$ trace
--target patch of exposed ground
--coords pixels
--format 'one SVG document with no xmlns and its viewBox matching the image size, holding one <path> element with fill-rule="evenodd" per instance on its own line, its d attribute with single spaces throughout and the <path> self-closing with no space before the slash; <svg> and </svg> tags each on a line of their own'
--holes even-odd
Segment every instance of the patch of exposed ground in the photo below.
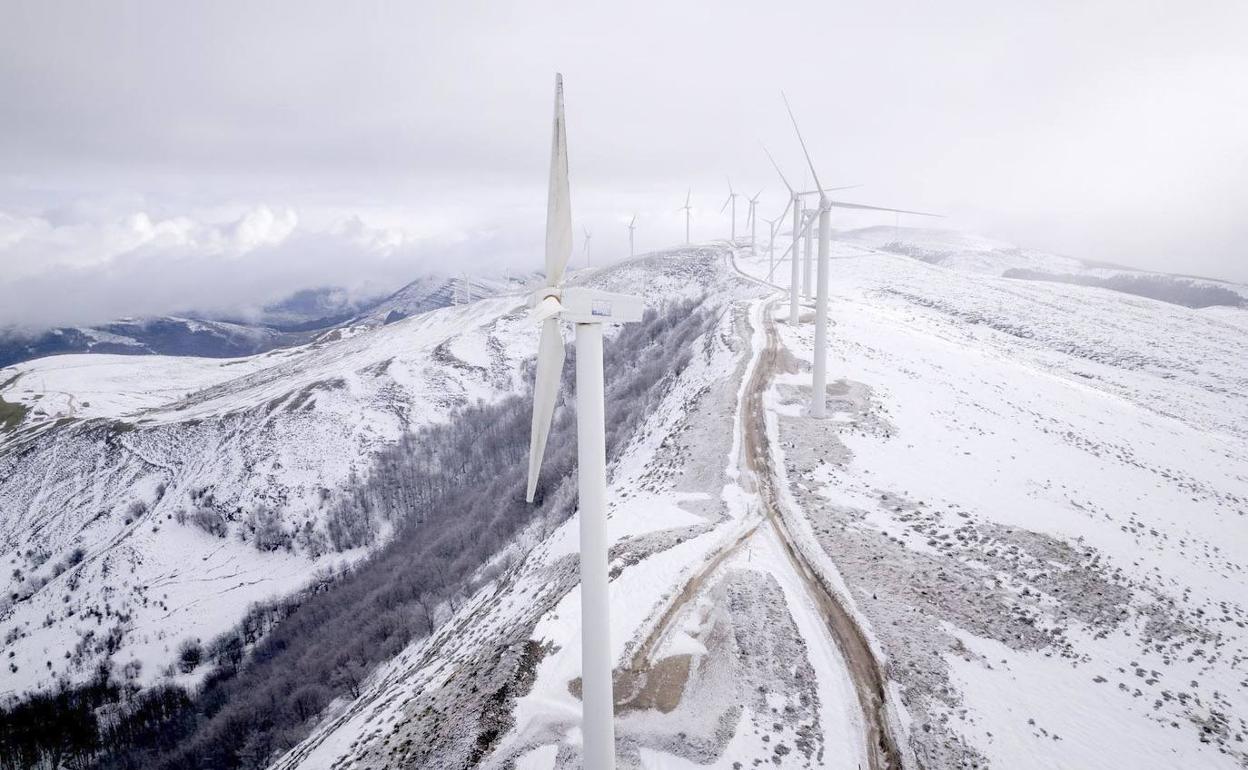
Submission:
<svg viewBox="0 0 1248 770">
<path fill-rule="evenodd" d="M 809 661 L 805 643 L 790 614 L 781 588 L 771 575 L 746 569 L 727 569 L 708 590 L 698 639 L 706 653 L 668 655 L 644 672 L 616 671 L 619 767 L 641 768 L 641 749 L 656 750 L 702 764 L 734 759 L 724 752 L 736 735 L 736 746 L 755 741 L 753 756 L 769 756 L 776 767 L 819 768 L 824 749 L 817 691 L 817 676 Z M 568 751 L 557 768 L 576 767 L 575 757 Z"/>
</svg>

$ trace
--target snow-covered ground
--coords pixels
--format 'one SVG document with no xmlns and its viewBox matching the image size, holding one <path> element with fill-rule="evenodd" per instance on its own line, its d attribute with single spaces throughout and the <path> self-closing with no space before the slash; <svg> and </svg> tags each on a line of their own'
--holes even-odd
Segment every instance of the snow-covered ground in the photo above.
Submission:
<svg viewBox="0 0 1248 770">
<path fill-rule="evenodd" d="M 612 642 L 616 663 L 617 737 L 621 767 L 661 768 L 757 766 L 858 768 L 865 763 L 866 741 L 853 685 L 818 604 L 762 512 L 743 466 L 740 426 L 743 380 L 758 364 L 760 289 L 737 278 L 725 265 L 725 248 L 668 252 L 601 272 L 596 283 L 635 292 L 644 281 L 653 296 L 709 292 L 704 302 L 719 316 L 713 332 L 694 346 L 701 350 L 613 469 L 608 531 L 612 539 Z M 534 533 L 516 548 L 526 554 L 515 570 L 483 590 L 430 638 L 414 644 L 378 674 L 358 700 L 335 705 L 313 735 L 276 765 L 281 768 L 348 766 L 458 766 L 474 758 L 489 767 L 579 768 L 580 593 L 577 583 L 577 516 L 546 537 Z"/>
<path fill-rule="evenodd" d="M 366 474 L 370 456 L 414 425 L 445 418 L 454 406 L 509 394 L 520 388 L 521 365 L 536 349 L 518 296 L 509 296 L 441 309 L 386 325 L 329 333 L 311 344 L 236 360 L 85 354 L 38 359 L 0 370 L 0 397 L 29 409 L 22 423 L 0 434 L 0 541 L 5 569 L 0 576 L 0 626 L 7 658 L 1 694 L 45 687 L 59 677 L 80 680 L 107 654 L 119 665 L 135 659 L 144 663 L 141 682 L 158 678 L 183 638 L 207 640 L 238 622 L 251 603 L 289 593 L 310 582 L 316 573 L 363 556 L 362 547 L 314 558 L 305 548 L 258 552 L 247 526 L 247 516 L 261 507 L 276 511 L 286 531 L 323 530 L 325 510 L 352 475 Z M 225 535 L 217 537 L 183 520 L 202 510 L 225 522 Z"/>
<path fill-rule="evenodd" d="M 797 362 L 773 389 L 786 473 L 813 532 L 849 583 L 878 638 L 915 725 L 911 744 L 927 766 L 986 760 L 992 767 L 1240 767 L 1246 763 L 1248 635 L 1243 597 L 1248 558 L 1248 347 L 1244 308 L 1191 309 L 1100 289 L 998 278 L 989 270 L 952 270 L 917 257 L 864 251 L 856 240 L 833 243 L 829 375 L 833 417 L 819 424 L 807 419 L 813 323 L 777 326 Z M 740 260 L 756 276 L 767 272 L 766 257 Z"/>
<path fill-rule="evenodd" d="M 830 617 L 829 600 L 850 620 L 883 678 L 885 726 L 907 768 L 1248 767 L 1248 619 L 1243 602 L 1248 546 L 1248 308 L 1223 306 L 1196 310 L 1099 288 L 1001 277 L 1010 268 L 1088 275 L 1109 269 L 955 232 L 871 228 L 838 234 L 832 250 L 829 419 L 807 418 L 814 313 L 790 328 L 781 295 L 737 273 L 765 277 L 768 258 L 718 244 L 665 251 L 572 277 L 652 299 L 699 298 L 716 318 L 687 367 L 611 469 L 609 524 L 618 747 L 622 768 L 878 767 L 869 736 L 880 721 L 863 700 L 863 671 Z M 0 538 L 16 569 L 7 590 L 23 592 L 80 546 L 85 558 L 0 613 L 19 672 L 3 681 L 12 691 L 47 684 L 88 629 L 97 645 L 116 624 L 125 628 L 115 660 L 169 661 L 178 640 L 223 629 L 253 600 L 298 588 L 321 566 L 365 556 L 362 549 L 314 561 L 300 551 L 261 553 L 235 535 L 220 540 L 168 517 L 205 499 L 224 512 L 273 505 L 291 526 L 320 521 L 326 495 L 367 469 L 369 453 L 420 421 L 442 419 L 457 403 L 514 392 L 538 337 L 509 296 L 384 324 L 362 323 L 303 347 L 229 361 L 81 356 L 46 359 L 0 371 L 0 397 L 31 409 L 16 431 L 0 434 Z M 458 607 L 440 627 L 373 673 L 357 698 L 332 704 L 309 737 L 276 763 L 279 768 L 468 766 L 554 770 L 579 766 L 580 660 L 576 515 L 552 531 L 527 530 L 501 563 L 512 565 Z"/>
</svg>

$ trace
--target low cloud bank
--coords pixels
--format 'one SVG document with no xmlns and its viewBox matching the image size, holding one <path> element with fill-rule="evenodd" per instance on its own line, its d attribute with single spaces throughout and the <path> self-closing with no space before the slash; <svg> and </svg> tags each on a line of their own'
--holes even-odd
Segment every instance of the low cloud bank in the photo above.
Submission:
<svg viewBox="0 0 1248 770">
<path fill-rule="evenodd" d="M 0 327 L 32 332 L 56 326 L 97 324 L 123 317 L 187 313 L 248 318 L 264 306 L 305 288 L 340 287 L 352 296 L 371 296 L 398 288 L 418 275 L 430 272 L 476 272 L 511 264 L 533 262 L 541 244 L 520 242 L 513 229 L 486 225 L 467 228 L 451 227 L 441 234 L 416 236 L 401 228 L 372 226 L 354 214 L 342 214 L 323 228 L 305 224 L 295 210 L 260 205 L 232 217 L 212 221 L 190 215 L 158 216 L 142 210 L 87 217 L 67 216 L 64 211 L 23 215 L 0 211 Z"/>
</svg>

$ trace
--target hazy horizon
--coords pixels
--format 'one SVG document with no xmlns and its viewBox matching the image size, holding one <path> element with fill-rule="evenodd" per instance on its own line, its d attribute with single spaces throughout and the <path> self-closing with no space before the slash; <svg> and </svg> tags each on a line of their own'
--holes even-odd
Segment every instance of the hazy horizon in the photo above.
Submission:
<svg viewBox="0 0 1248 770">
<path fill-rule="evenodd" d="M 565 73 L 577 256 L 583 227 L 592 228 L 595 262 L 625 255 L 628 217 L 638 212 L 637 249 L 662 248 L 683 241 L 682 198 L 693 188 L 695 241 L 727 235 L 727 216 L 718 215 L 730 175 L 738 192 L 762 192 L 760 216 L 778 215 L 785 197 L 759 145 L 765 142 L 793 181 L 807 176 L 778 92 L 787 91 L 826 183 L 862 184 L 846 200 L 945 213 L 937 225 L 1088 260 L 1245 282 L 1248 195 L 1248 58 L 1241 41 L 1248 8 L 1232 1 L 1191 7 L 1104 2 L 1074 7 L 1004 7 L 986 2 L 841 8 L 805 3 L 770 9 L 746 3 L 596 9 L 545 5 L 522 11 L 482 4 L 346 9 L 329 3 L 222 4 L 191 10 L 143 2 L 112 7 L 4 1 L 7 23 L 0 31 L 0 99 L 10 107 L 0 128 L 0 325 L 46 326 L 188 309 L 237 313 L 305 287 L 341 286 L 353 291 L 382 291 L 445 264 L 483 270 L 540 265 L 553 72 Z M 834 226 L 927 226 L 916 217 L 836 214 Z"/>
</svg>

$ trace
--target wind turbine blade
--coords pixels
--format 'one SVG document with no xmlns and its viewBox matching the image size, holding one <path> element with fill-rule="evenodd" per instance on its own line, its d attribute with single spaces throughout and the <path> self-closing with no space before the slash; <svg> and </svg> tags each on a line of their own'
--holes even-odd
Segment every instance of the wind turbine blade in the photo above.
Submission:
<svg viewBox="0 0 1248 770">
<path fill-rule="evenodd" d="M 564 347 L 557 318 L 551 317 L 543 321 L 537 360 L 529 456 L 529 470 L 526 500 L 533 503 L 538 479 L 558 394 L 564 360 Z"/>
<path fill-rule="evenodd" d="M 777 172 L 785 186 L 790 192 L 792 195 L 793 191 L 793 187 L 789 184 L 768 150 L 764 144 L 762 147 L 773 167 Z"/>
<path fill-rule="evenodd" d="M 733 189 L 731 182 L 730 177 L 726 177 L 728 184 L 730 192 L 730 197 L 736 193 Z"/>
<path fill-rule="evenodd" d="M 817 189 L 799 192 L 795 194 L 799 196 L 820 195 L 835 191 L 841 191 L 849 189 L 856 189 L 862 187 L 862 185 L 849 185 L 840 187 L 824 188 L 822 191 Z"/>
<path fill-rule="evenodd" d="M 793 201 L 791 196 L 786 203 L 785 209 L 778 219 L 780 221 L 784 221 L 791 208 Z"/>
<path fill-rule="evenodd" d="M 809 166 L 815 182 L 816 189 L 822 189 L 822 186 L 818 179 L 817 173 L 808 151 L 794 115 L 788 102 L 787 97 L 782 90 L 782 99 L 784 100 L 786 108 L 793 124 Z"/>
<path fill-rule="evenodd" d="M 725 201 L 724 205 L 721 208 L 720 213 L 722 214 L 732 200 L 731 194 Z"/>
<path fill-rule="evenodd" d="M 690 187 L 687 191 L 687 195 L 685 207 L 687 208 L 690 207 L 691 188 Z"/>
<path fill-rule="evenodd" d="M 568 174 L 568 164 L 562 76 L 556 73 L 555 105 L 550 176 L 549 182 L 545 261 L 547 286 L 556 286 L 560 284 L 572 251 L 572 231 Z"/>
<path fill-rule="evenodd" d="M 635 213 L 629 223 L 629 227 L 631 230 L 634 226 L 637 218 L 637 216 Z"/>
<path fill-rule="evenodd" d="M 825 203 L 831 207 L 864 210 L 882 211 L 896 213 L 903 213 L 930 217 L 943 218 L 945 215 L 916 211 L 895 209 L 891 208 L 871 206 L 867 205 L 827 200 Z"/>
</svg>

